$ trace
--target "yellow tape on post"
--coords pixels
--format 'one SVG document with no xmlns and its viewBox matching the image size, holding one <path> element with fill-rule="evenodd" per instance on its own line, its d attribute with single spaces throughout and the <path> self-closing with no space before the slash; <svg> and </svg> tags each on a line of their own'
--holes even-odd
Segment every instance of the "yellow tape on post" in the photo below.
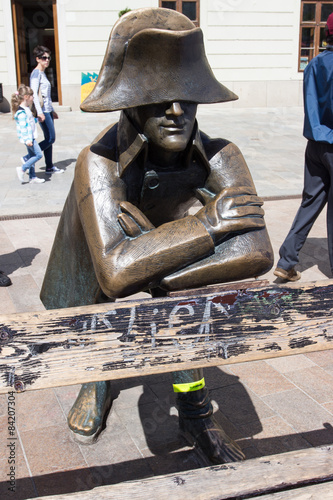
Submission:
<svg viewBox="0 0 333 500">
<path fill-rule="evenodd" d="M 183 392 L 181 393 L 196 391 L 204 388 L 205 386 L 205 380 L 203 377 L 201 380 L 193 382 L 180 384 L 173 384 L 174 393 L 175 392 Z"/>
</svg>

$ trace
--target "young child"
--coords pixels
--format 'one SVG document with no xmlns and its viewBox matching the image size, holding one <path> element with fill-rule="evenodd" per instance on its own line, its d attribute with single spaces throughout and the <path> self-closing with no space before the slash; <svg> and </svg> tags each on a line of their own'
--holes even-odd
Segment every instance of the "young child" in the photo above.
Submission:
<svg viewBox="0 0 333 500">
<path fill-rule="evenodd" d="M 21 84 L 16 92 L 12 95 L 11 102 L 13 115 L 16 123 L 17 132 L 20 142 L 26 145 L 28 153 L 27 155 L 21 158 L 23 165 L 16 168 L 18 178 L 23 184 L 24 180 L 24 174 L 26 171 L 29 175 L 29 183 L 42 183 L 46 180 L 35 176 L 35 163 L 42 158 L 42 152 L 37 141 L 37 131 L 36 122 L 30 108 L 33 102 L 33 90 L 29 87 L 23 84 Z"/>
</svg>

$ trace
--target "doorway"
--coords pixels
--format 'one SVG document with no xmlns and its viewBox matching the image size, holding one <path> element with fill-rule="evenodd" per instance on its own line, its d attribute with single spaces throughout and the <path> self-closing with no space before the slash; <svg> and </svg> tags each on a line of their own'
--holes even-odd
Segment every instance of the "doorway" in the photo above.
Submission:
<svg viewBox="0 0 333 500">
<path fill-rule="evenodd" d="M 52 56 L 51 62 L 49 66 L 46 70 L 46 74 L 51 84 L 51 97 L 53 102 L 58 102 L 62 105 L 61 93 L 60 72 L 57 21 L 56 0 L 12 0 L 13 29 L 14 33 L 15 51 L 17 78 L 17 84 L 23 83 L 29 86 L 30 75 L 36 65 L 36 61 L 33 56 L 33 50 L 36 45 L 42 45 L 50 49 Z"/>
</svg>

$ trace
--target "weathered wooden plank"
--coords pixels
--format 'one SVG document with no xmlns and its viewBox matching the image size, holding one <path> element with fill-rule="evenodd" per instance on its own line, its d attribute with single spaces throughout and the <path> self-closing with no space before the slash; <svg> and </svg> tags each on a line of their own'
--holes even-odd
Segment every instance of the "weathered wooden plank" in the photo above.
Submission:
<svg viewBox="0 0 333 500">
<path fill-rule="evenodd" d="M 252 498 L 258 495 L 286 489 L 297 486 L 301 487 L 310 482 L 333 481 L 333 447 L 319 447 L 253 459 L 242 462 L 215 466 L 145 479 L 95 488 L 89 491 L 62 495 L 48 496 L 46 500 L 112 500 L 116 499 L 129 500 L 143 500 L 155 498 L 162 500 L 220 500 L 233 498 Z M 39 500 L 46 497 L 39 497 Z"/>
<path fill-rule="evenodd" d="M 0 392 L 7 392 L 10 386 L 17 390 L 46 388 L 98 380 L 114 379 L 196 367 L 246 361 L 332 348 L 333 334 L 333 280 L 320 283 L 312 283 L 299 286 L 279 286 L 221 292 L 215 291 L 195 296 L 175 297 L 111 303 L 77 308 L 17 314 L 0 317 L 1 356 L 0 367 Z"/>
<path fill-rule="evenodd" d="M 195 295 L 207 295 L 208 291 L 210 295 L 215 294 L 221 294 L 222 292 L 231 291 L 237 290 L 238 291 L 242 290 L 244 292 L 245 290 L 262 288 L 269 286 L 269 280 L 250 280 L 252 281 L 233 282 L 216 285 L 210 285 L 209 287 L 188 289 L 184 292 L 184 290 L 180 291 L 170 291 L 168 294 L 169 297 L 184 297 L 184 293 L 188 298 Z"/>
<path fill-rule="evenodd" d="M 323 483 L 290 490 L 281 492 L 274 493 L 266 495 L 253 497 L 252 496 L 253 500 L 296 500 L 333 500 L 333 481 Z"/>
</svg>

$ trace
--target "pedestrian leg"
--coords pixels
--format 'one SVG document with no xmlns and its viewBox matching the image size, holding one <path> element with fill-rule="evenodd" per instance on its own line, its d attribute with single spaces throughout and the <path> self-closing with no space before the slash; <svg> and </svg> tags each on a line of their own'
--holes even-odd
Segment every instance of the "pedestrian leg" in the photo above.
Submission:
<svg viewBox="0 0 333 500">
<path fill-rule="evenodd" d="M 305 156 L 304 188 L 302 197 L 302 201 L 291 228 L 279 251 L 280 255 L 280 259 L 277 264 L 277 267 L 287 271 L 293 268 L 298 262 L 298 255 L 315 221 L 327 202 L 330 185 L 330 176 L 321 159 L 318 144 L 313 141 L 308 141 Z"/>
</svg>

